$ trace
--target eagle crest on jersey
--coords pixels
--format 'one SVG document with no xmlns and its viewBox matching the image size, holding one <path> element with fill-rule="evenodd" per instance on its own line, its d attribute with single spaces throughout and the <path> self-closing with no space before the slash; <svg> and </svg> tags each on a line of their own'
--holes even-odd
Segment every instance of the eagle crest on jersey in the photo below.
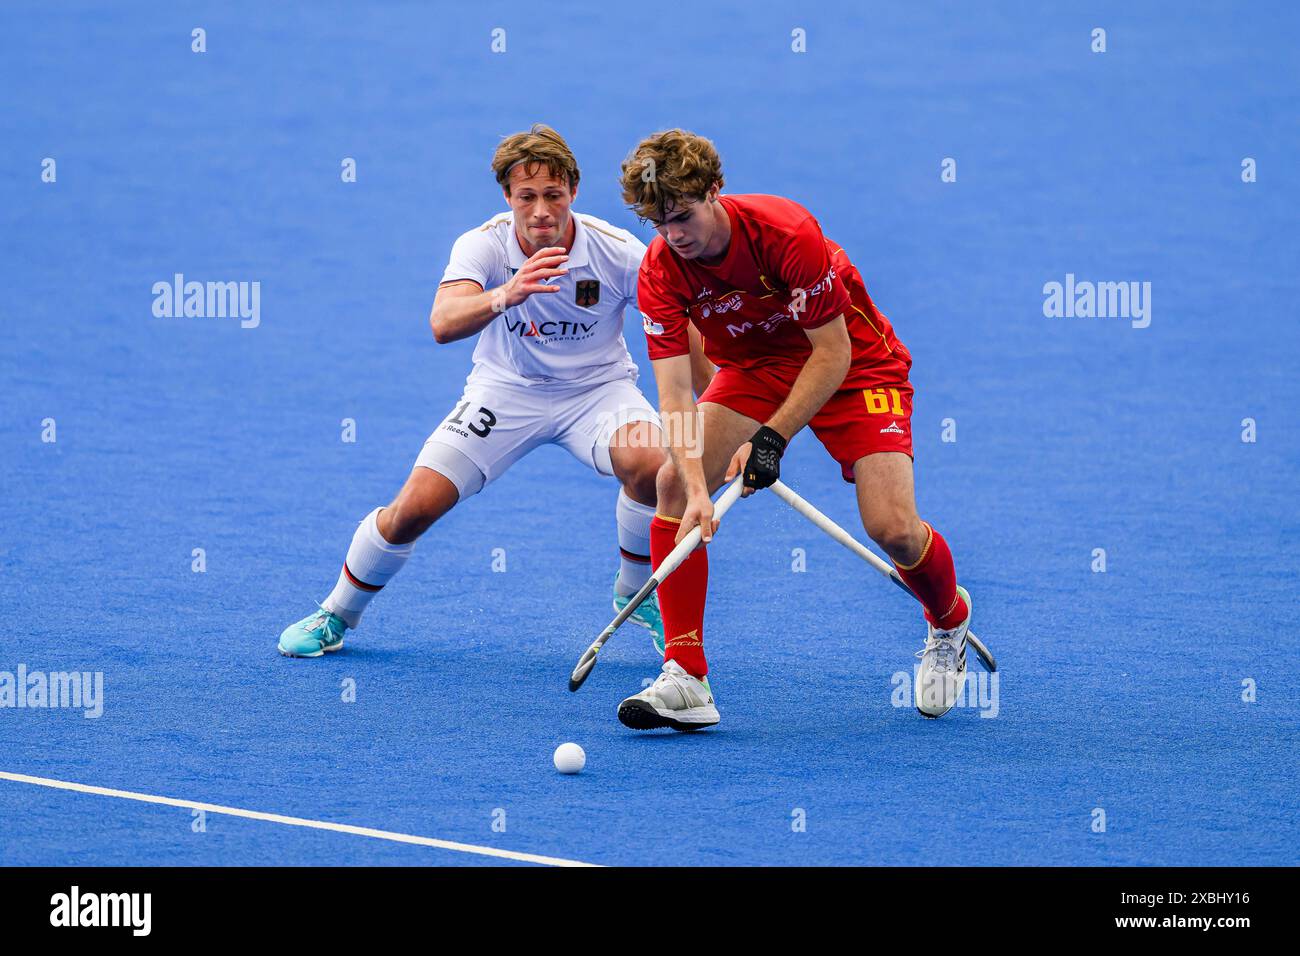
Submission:
<svg viewBox="0 0 1300 956">
<path fill-rule="evenodd" d="M 578 306 L 586 308 L 596 305 L 599 301 L 600 293 L 600 284 L 598 280 L 583 280 L 577 282 L 575 286 L 575 301 Z"/>
</svg>

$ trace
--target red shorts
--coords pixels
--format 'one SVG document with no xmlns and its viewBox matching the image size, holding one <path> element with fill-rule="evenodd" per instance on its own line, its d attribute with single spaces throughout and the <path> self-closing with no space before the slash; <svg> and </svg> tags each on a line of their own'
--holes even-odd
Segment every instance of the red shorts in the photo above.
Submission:
<svg viewBox="0 0 1300 956">
<path fill-rule="evenodd" d="M 897 384 L 865 389 L 842 389 L 834 393 L 810 421 L 809 427 L 840 466 L 844 480 L 853 482 L 852 465 L 862 457 L 879 452 L 900 452 L 912 457 L 911 418 L 913 388 L 904 376 Z M 716 403 L 760 422 L 766 421 L 787 398 L 799 370 L 725 367 L 718 370 L 699 401 Z"/>
</svg>

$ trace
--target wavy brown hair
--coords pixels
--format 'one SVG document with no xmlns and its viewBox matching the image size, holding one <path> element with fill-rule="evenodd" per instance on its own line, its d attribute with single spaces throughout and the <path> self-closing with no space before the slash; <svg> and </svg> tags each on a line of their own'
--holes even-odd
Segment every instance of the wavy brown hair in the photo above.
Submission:
<svg viewBox="0 0 1300 956">
<path fill-rule="evenodd" d="M 574 155 L 561 135 L 554 129 L 544 124 L 534 124 L 529 131 L 512 134 L 503 139 L 498 146 L 492 160 L 492 168 L 499 184 L 509 193 L 509 173 L 517 164 L 526 163 L 525 170 L 531 174 L 537 167 L 544 167 L 556 178 L 567 182 L 571 190 L 579 184 L 580 172 Z"/>
<path fill-rule="evenodd" d="M 712 141 L 689 131 L 678 129 L 656 132 L 640 142 L 622 163 L 620 181 L 624 201 L 640 218 L 662 222 L 666 208 L 682 201 L 702 199 L 715 184 L 721 187 L 724 181 L 720 157 Z"/>
</svg>

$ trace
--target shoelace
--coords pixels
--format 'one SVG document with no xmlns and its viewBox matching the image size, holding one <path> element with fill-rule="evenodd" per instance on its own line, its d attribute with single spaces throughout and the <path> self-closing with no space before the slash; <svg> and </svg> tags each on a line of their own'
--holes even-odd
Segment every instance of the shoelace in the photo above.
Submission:
<svg viewBox="0 0 1300 956">
<path fill-rule="evenodd" d="M 306 630 L 310 633 L 319 627 L 324 631 L 325 643 L 332 643 L 339 639 L 340 635 L 335 630 L 332 624 L 331 615 L 328 611 L 321 610 L 312 620 Z"/>
<path fill-rule="evenodd" d="M 924 659 L 925 655 L 933 651 L 936 657 L 936 670 L 952 671 L 957 650 L 952 637 L 947 635 L 932 635 L 927 638 L 925 647 L 915 653 L 915 657 Z"/>
<path fill-rule="evenodd" d="M 660 684 L 678 687 L 684 682 L 678 675 L 666 673 L 661 673 L 655 681 L 654 687 L 658 688 Z"/>
<path fill-rule="evenodd" d="M 651 688 L 660 696 L 664 696 L 660 693 L 661 685 L 671 686 L 680 697 L 683 704 L 688 706 L 693 704 L 695 696 L 693 685 L 684 677 L 680 675 L 662 672 Z"/>
</svg>

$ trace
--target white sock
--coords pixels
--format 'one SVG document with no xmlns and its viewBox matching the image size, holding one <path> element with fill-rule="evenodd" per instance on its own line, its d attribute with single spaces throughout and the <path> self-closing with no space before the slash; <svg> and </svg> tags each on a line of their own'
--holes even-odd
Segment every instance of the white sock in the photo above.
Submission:
<svg viewBox="0 0 1300 956">
<path fill-rule="evenodd" d="M 651 575 L 650 525 L 656 511 L 655 507 L 638 503 L 630 498 L 620 489 L 616 509 L 621 563 L 616 588 L 620 596 L 629 596 L 636 593 L 645 583 Z"/>
<path fill-rule="evenodd" d="M 350 628 L 356 628 L 366 607 L 373 598 L 404 565 L 414 549 L 414 542 L 395 546 L 384 539 L 377 526 L 377 515 L 381 509 L 377 508 L 362 520 L 355 533 L 335 587 L 322 604 L 324 608 L 342 618 Z"/>
</svg>

